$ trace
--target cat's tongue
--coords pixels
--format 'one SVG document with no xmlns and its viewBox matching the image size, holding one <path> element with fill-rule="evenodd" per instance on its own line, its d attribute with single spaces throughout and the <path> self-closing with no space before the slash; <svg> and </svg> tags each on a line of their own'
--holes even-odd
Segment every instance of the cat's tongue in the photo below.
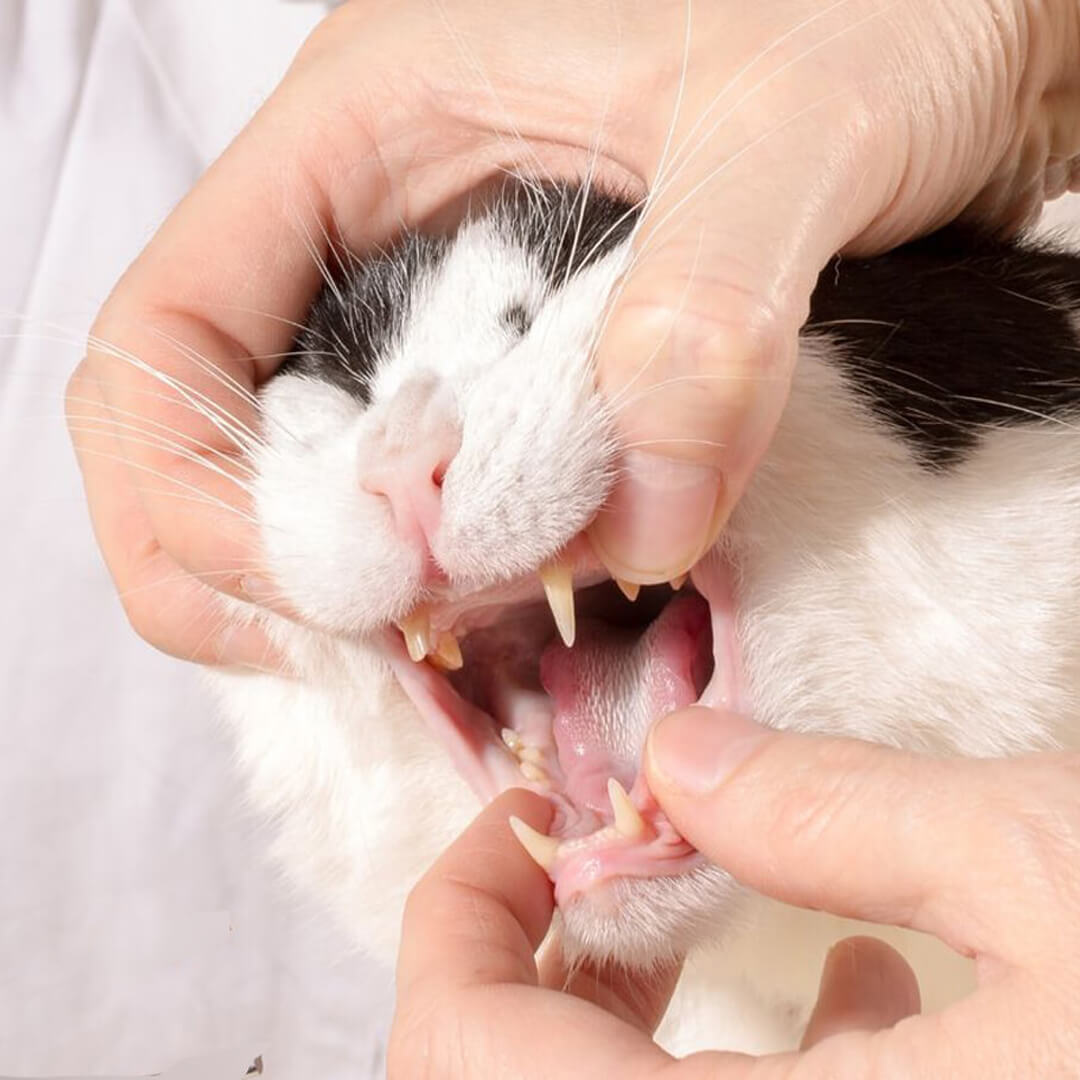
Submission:
<svg viewBox="0 0 1080 1080">
<path fill-rule="evenodd" d="M 700 595 L 689 593 L 675 597 L 642 635 L 591 618 L 579 621 L 575 646 L 569 650 L 557 639 L 543 651 L 540 663 L 540 681 L 554 703 L 553 735 L 565 781 L 564 791 L 579 806 L 600 814 L 609 810 L 608 777 L 615 776 L 628 791 L 636 785 L 645 736 L 653 720 L 669 712 L 697 701 L 702 694 L 712 663 L 709 605 Z"/>
</svg>

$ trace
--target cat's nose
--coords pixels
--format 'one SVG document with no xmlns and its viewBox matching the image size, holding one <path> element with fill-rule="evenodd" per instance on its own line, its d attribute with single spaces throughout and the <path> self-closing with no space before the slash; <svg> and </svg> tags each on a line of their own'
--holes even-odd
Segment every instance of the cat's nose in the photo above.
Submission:
<svg viewBox="0 0 1080 1080">
<path fill-rule="evenodd" d="M 391 406 L 381 437 L 369 449 L 361 478 L 362 489 L 387 499 L 393 519 L 395 531 L 401 540 L 429 557 L 441 523 L 443 479 L 461 445 L 461 428 L 453 398 L 425 380 L 421 384 L 402 387 Z"/>
</svg>

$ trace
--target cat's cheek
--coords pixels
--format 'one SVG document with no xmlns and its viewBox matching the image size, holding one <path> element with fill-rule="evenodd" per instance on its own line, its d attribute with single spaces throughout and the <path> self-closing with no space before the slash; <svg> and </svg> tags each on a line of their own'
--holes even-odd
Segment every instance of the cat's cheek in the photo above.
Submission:
<svg viewBox="0 0 1080 1080">
<path fill-rule="evenodd" d="M 379 659 L 363 647 L 345 645 L 306 631 L 295 631 L 279 639 L 289 650 L 300 677 L 290 679 L 215 671 L 206 675 L 234 732 L 251 802 L 260 815 L 279 823 L 271 853 L 303 891 L 328 906 L 355 944 L 390 966 L 397 952 L 403 907 L 410 888 L 479 810 L 473 795 L 447 763 L 444 752 L 430 740 L 419 716 Z"/>
<path fill-rule="evenodd" d="M 370 632 L 407 613 L 416 604 L 423 565 L 417 554 L 396 541 L 387 511 L 378 498 L 358 489 L 355 441 L 349 433 L 340 433 L 317 447 L 292 448 L 288 454 L 276 443 L 258 453 L 253 486 L 255 513 L 261 540 L 261 574 L 272 581 L 286 603 L 307 622 L 335 634 L 354 635 Z"/>
</svg>

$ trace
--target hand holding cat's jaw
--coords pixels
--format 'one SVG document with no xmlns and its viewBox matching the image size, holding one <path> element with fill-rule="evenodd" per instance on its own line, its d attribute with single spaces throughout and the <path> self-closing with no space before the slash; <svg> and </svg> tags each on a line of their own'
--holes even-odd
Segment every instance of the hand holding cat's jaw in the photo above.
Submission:
<svg viewBox="0 0 1080 1080">
<path fill-rule="evenodd" d="M 390 1076 L 517 1077 L 605 1076 L 713 1080 L 947 1075 L 961 1080 L 1073 1075 L 1080 1021 L 1074 957 L 1080 945 L 1080 891 L 1075 880 L 1080 831 L 1076 756 L 1047 754 L 1006 761 L 939 760 L 856 742 L 763 731 L 744 719 L 697 708 L 665 718 L 653 731 L 648 756 L 649 778 L 670 814 L 702 849 L 767 894 L 827 911 L 927 929 L 978 960 L 979 987 L 970 997 L 926 1019 L 918 1018 L 919 998 L 912 971 L 887 945 L 854 938 L 832 949 L 800 1053 L 760 1059 L 706 1052 L 675 1062 L 648 1038 L 671 989 L 671 969 L 652 979 L 622 969 L 592 968 L 559 995 L 533 959 L 553 914 L 551 890 L 537 868 L 513 840 L 507 818 L 514 814 L 540 833 L 551 811 L 527 792 L 510 791 L 489 806 L 421 881 L 407 904 L 398 971 L 398 1000 L 389 1053 Z"/>
<path fill-rule="evenodd" d="M 739 1080 L 757 1074 L 748 1058 L 709 1054 L 676 1063 L 650 1040 L 675 986 L 679 964 L 666 964 L 646 972 L 589 963 L 568 970 L 556 941 L 535 959 L 554 912 L 550 887 L 510 834 L 507 819 L 527 820 L 535 831 L 544 829 L 551 810 L 533 795 L 513 789 L 488 807 L 432 868 L 410 896 L 406 909 L 397 972 L 397 1004 L 388 1053 L 388 1076 L 405 1080 L 419 1075 L 490 1080 L 495 1075 L 525 1079 L 591 1076 L 650 1079 L 670 1070 L 673 1077 Z M 839 943 L 827 959 L 817 1006 L 802 1045 L 808 1049 L 835 1033 L 878 1030 L 918 1011 L 918 991 L 909 967 L 890 947 L 868 938 Z"/>
</svg>

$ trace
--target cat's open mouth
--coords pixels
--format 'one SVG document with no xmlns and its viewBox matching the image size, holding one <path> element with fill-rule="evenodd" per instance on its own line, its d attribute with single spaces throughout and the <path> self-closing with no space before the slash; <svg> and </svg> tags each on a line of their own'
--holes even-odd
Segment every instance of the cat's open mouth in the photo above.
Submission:
<svg viewBox="0 0 1080 1080">
<path fill-rule="evenodd" d="M 452 602 L 426 604 L 387 637 L 388 657 L 402 686 L 473 789 L 485 800 L 512 786 L 524 786 L 548 796 L 557 810 L 548 837 L 518 823 L 518 837 L 551 877 L 561 904 L 614 878 L 679 874 L 698 864 L 700 857 L 659 810 L 641 772 L 641 756 L 649 725 L 662 714 L 696 702 L 733 707 L 741 705 L 730 568 L 715 553 L 696 565 L 685 587 L 658 586 L 642 589 L 632 602 L 599 566 L 582 537 L 542 572 L 543 589 L 535 577 Z"/>
</svg>

